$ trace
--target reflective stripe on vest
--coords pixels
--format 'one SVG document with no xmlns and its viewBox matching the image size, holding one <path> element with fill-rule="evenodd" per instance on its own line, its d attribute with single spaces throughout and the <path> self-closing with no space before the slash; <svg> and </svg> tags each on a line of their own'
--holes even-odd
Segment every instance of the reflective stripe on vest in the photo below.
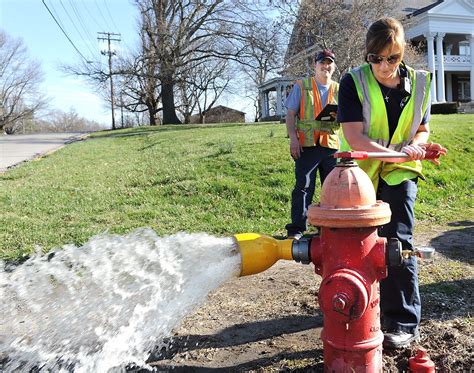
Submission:
<svg viewBox="0 0 474 373">
<path fill-rule="evenodd" d="M 296 125 L 299 140 L 301 145 L 304 147 L 319 145 L 329 148 L 334 149 L 339 149 L 339 137 L 337 133 L 340 126 L 338 122 L 315 121 L 314 118 L 321 112 L 323 107 L 319 91 L 314 77 L 296 81 L 301 91 L 301 97 L 299 115 Z M 337 103 L 337 99 L 339 84 L 332 81 L 328 92 L 327 103 Z"/>
<path fill-rule="evenodd" d="M 430 74 L 425 71 L 417 70 L 407 67 L 408 75 L 411 82 L 411 96 L 402 111 L 395 131 L 390 140 L 387 111 L 380 87 L 367 63 L 350 71 L 355 84 L 359 99 L 362 103 L 363 117 L 363 133 L 377 143 L 394 151 L 399 151 L 412 141 L 421 123 L 428 104 L 430 85 Z M 397 185 L 406 180 L 419 176 L 423 177 L 421 161 L 412 161 L 401 163 L 387 163 L 382 161 L 370 159 L 358 162 L 360 167 L 368 174 L 377 189 L 379 176 L 390 185 Z"/>
</svg>

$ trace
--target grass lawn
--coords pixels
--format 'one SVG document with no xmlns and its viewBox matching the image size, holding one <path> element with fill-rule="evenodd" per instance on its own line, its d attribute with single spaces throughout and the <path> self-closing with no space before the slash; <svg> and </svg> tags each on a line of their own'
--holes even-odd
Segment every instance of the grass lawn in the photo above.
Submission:
<svg viewBox="0 0 474 373">
<path fill-rule="evenodd" d="M 290 195 L 293 184 L 293 163 L 289 154 L 286 130 L 282 123 L 236 125 L 147 127 L 97 133 L 86 141 L 71 144 L 37 162 L 30 162 L 0 175 L 0 259 L 18 259 L 32 252 L 38 246 L 47 251 L 69 243 L 82 244 L 92 236 L 105 232 L 122 234 L 138 227 L 151 227 L 161 236 L 181 231 L 202 232 L 218 235 L 230 235 L 240 232 L 257 232 L 273 235 L 285 235 L 284 225 L 289 221 Z M 416 214 L 419 224 L 446 224 L 453 221 L 472 220 L 472 165 L 474 161 L 471 149 L 474 123 L 474 115 L 433 115 L 432 120 L 432 140 L 448 147 L 448 156 L 443 158 L 441 166 L 437 167 L 425 161 L 427 181 L 420 183 Z"/>
</svg>

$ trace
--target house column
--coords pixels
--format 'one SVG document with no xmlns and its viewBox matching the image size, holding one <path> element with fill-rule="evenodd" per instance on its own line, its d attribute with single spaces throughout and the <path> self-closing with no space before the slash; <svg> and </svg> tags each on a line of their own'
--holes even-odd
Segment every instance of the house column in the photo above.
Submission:
<svg viewBox="0 0 474 373">
<path fill-rule="evenodd" d="M 431 88 L 431 102 L 436 104 L 437 100 L 436 87 L 436 69 L 435 64 L 434 43 L 434 39 L 435 33 L 428 33 L 424 35 L 427 40 L 427 44 L 428 62 L 429 71 L 432 73 Z"/>
<path fill-rule="evenodd" d="M 469 40 L 470 44 L 470 67 L 471 65 L 470 74 L 470 99 L 472 103 L 474 100 L 474 34 L 473 36 L 472 34 L 467 36 L 467 40 Z"/>
<path fill-rule="evenodd" d="M 286 101 L 287 97 L 288 83 L 284 83 L 282 87 L 282 105 L 283 109 L 282 114 L 282 118 L 285 118 L 287 113 Z"/>
<path fill-rule="evenodd" d="M 281 84 L 279 83 L 277 84 L 276 93 L 276 115 L 281 117 L 282 111 L 282 95 Z"/>
<path fill-rule="evenodd" d="M 267 105 L 266 106 L 267 98 L 267 91 L 263 89 L 260 92 L 260 118 L 264 118 L 268 116 Z"/>
<path fill-rule="evenodd" d="M 436 42 L 438 66 L 438 93 L 437 97 L 439 102 L 446 102 L 445 97 L 444 73 L 444 64 L 443 43 L 443 39 L 446 34 L 444 33 L 438 33 L 437 35 Z"/>
<path fill-rule="evenodd" d="M 286 115 L 286 108 L 285 104 L 286 98 L 286 87 L 287 87 L 286 83 L 282 83 L 281 88 L 281 104 L 282 108 L 280 118 L 284 118 Z"/>
</svg>

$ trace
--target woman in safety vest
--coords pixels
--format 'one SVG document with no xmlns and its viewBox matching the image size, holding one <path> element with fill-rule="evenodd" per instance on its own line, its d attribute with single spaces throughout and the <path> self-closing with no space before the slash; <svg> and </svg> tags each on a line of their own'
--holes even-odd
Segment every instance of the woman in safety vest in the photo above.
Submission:
<svg viewBox="0 0 474 373">
<path fill-rule="evenodd" d="M 396 237 L 401 243 L 404 250 L 413 250 L 414 207 L 417 191 L 417 181 L 419 177 L 423 178 L 421 162 L 427 149 L 439 151 L 444 154 L 446 150 L 438 144 L 427 144 L 429 135 L 431 73 L 410 68 L 403 61 L 405 43 L 403 26 L 394 18 L 382 18 L 371 24 L 366 37 L 366 63 L 352 70 L 341 79 L 338 102 L 339 102 L 337 121 L 341 123 L 346 143 L 342 147 L 348 146 L 354 150 L 373 152 L 405 152 L 410 158 L 394 158 L 369 159 L 359 162 L 359 166 L 371 177 L 378 198 L 390 204 L 392 215 L 390 223 L 380 228 L 379 235 L 383 237 Z M 391 268 L 387 278 L 380 283 L 382 327 L 384 331 L 384 348 L 404 348 L 419 339 L 419 326 L 421 315 L 421 304 L 418 285 L 416 258 L 412 256 L 399 267 Z"/>
</svg>

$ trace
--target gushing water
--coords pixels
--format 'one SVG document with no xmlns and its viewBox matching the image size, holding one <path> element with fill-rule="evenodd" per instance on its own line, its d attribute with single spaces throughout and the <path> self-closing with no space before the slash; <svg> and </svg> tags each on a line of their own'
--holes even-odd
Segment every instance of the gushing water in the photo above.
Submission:
<svg viewBox="0 0 474 373">
<path fill-rule="evenodd" d="M 140 229 L 128 235 L 103 235 L 95 237 L 82 247 L 69 245 L 51 255 L 36 254 L 16 268 L 4 269 L 5 263 L 0 263 L 0 359 L 6 372 L 27 371 L 36 367 L 46 371 L 102 372 L 123 371 L 128 364 L 144 367 L 150 352 L 162 342 L 188 313 L 204 302 L 208 293 L 239 273 L 241 260 L 232 238 L 218 238 L 205 234 L 190 234 L 182 233 L 160 238 L 150 229 Z"/>
</svg>

